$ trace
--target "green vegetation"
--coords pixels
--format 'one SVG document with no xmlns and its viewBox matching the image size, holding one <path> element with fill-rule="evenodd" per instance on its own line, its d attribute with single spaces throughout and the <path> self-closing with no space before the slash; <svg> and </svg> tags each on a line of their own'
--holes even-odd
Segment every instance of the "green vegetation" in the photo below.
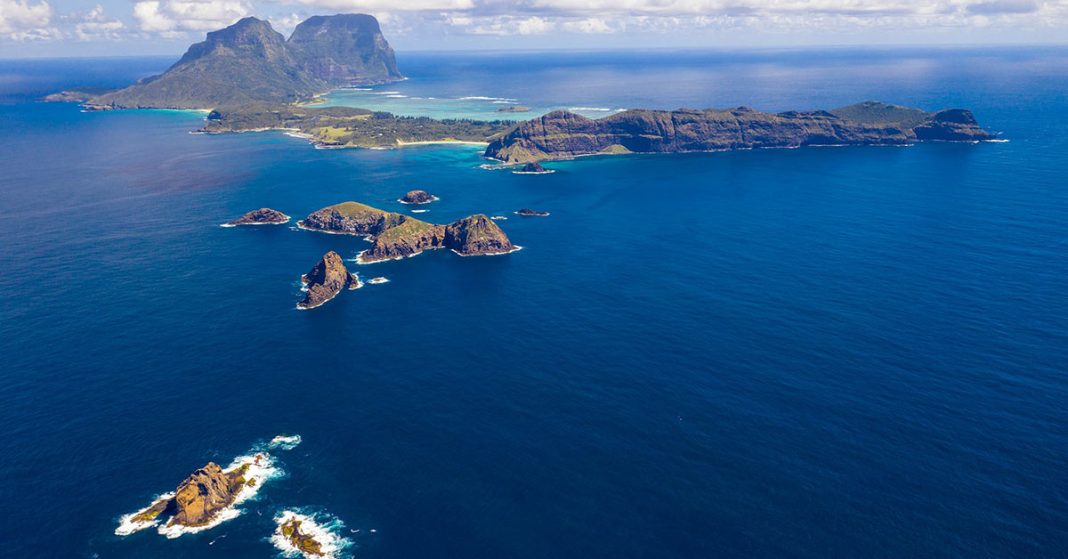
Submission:
<svg viewBox="0 0 1068 559">
<path fill-rule="evenodd" d="M 345 107 L 316 107 L 260 103 L 239 107 L 218 109 L 210 113 L 204 131 L 211 133 L 251 131 L 274 129 L 294 130 L 307 135 L 319 145 L 335 147 L 390 147 L 413 142 L 442 141 L 471 141 L 486 142 L 516 126 L 514 121 L 478 121 L 462 119 L 437 120 L 425 117 L 400 117 L 384 112 L 372 112 L 365 109 Z"/>
</svg>

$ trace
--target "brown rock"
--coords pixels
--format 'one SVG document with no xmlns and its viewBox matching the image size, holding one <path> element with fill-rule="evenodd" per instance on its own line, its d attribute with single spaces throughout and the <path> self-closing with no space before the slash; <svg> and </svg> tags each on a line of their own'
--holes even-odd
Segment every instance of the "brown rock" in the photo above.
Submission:
<svg viewBox="0 0 1068 559">
<path fill-rule="evenodd" d="M 340 255 L 334 251 L 330 251 L 306 274 L 301 277 L 307 288 L 306 296 L 297 306 L 301 309 L 309 309 L 317 307 L 333 298 L 344 288 L 356 289 L 362 286 L 357 276 L 348 272 Z"/>
<path fill-rule="evenodd" d="M 188 478 L 179 485 L 175 496 L 172 500 L 174 516 L 171 522 L 187 526 L 201 526 L 210 522 L 219 511 L 231 505 L 244 484 L 240 469 L 228 474 L 212 461 L 205 466 L 197 470 Z"/>
<path fill-rule="evenodd" d="M 479 214 L 455 221 L 445 227 L 444 245 L 459 254 L 464 255 L 490 255 L 507 253 L 516 249 L 498 225 L 483 214 Z"/>
</svg>

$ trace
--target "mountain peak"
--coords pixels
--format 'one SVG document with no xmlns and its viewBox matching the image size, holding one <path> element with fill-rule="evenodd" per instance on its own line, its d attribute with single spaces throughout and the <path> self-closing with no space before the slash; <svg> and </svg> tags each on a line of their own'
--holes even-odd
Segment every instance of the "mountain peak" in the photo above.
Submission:
<svg viewBox="0 0 1068 559">
<path fill-rule="evenodd" d="M 315 16 L 299 24 L 288 41 L 265 20 L 254 17 L 246 17 L 225 28 L 208 33 L 204 41 L 191 45 L 182 58 L 163 74 L 150 78 L 119 91 L 91 99 L 90 103 L 108 107 L 212 108 L 260 102 L 291 102 L 308 98 L 337 86 L 382 83 L 402 78 L 396 67 L 395 56 L 373 16 L 362 14 L 342 14 L 330 16 Z"/>
</svg>

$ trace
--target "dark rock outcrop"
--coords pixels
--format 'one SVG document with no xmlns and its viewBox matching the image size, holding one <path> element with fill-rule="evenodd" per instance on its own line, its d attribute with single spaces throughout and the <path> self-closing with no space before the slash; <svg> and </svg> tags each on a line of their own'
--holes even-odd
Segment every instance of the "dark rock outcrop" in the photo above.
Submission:
<svg viewBox="0 0 1068 559">
<path fill-rule="evenodd" d="M 161 75 L 149 77 L 121 90 L 94 96 L 87 103 L 87 107 L 96 109 L 119 108 L 169 108 L 208 109 L 246 105 L 257 102 L 287 103 L 308 99 L 321 92 L 342 85 L 381 83 L 402 78 L 396 67 L 394 53 L 382 35 L 377 20 L 369 15 L 346 14 L 331 16 L 316 16 L 300 24 L 288 41 L 265 20 L 247 17 L 226 28 L 208 33 L 205 41 L 191 45 L 182 58 Z"/>
<path fill-rule="evenodd" d="M 458 254 L 466 256 L 473 255 L 490 255 L 507 253 L 517 249 L 496 223 L 483 214 L 477 214 L 454 222 L 445 227 L 444 245 Z"/>
<path fill-rule="evenodd" d="M 535 161 L 527 163 L 521 167 L 518 171 L 513 171 L 517 174 L 548 174 L 553 171 L 547 169 L 538 162 Z"/>
<path fill-rule="evenodd" d="M 261 208 L 249 212 L 238 218 L 227 223 L 226 225 L 234 226 L 257 225 L 274 225 L 288 223 L 290 219 L 289 216 L 279 211 L 268 208 Z"/>
<path fill-rule="evenodd" d="M 403 197 L 398 200 L 402 203 L 415 205 L 428 204 L 434 201 L 438 200 L 438 198 L 422 190 L 413 190 L 406 193 Z"/>
<path fill-rule="evenodd" d="M 557 111 L 523 123 L 490 143 L 485 153 L 487 157 L 511 163 L 518 163 L 595 154 L 684 152 L 820 145 L 900 145 L 925 140 L 970 141 L 993 139 L 993 135 L 981 129 L 970 112 L 958 109 L 930 113 L 915 109 L 869 102 L 832 111 L 765 113 L 744 107 L 727 110 L 630 110 L 596 120 L 565 111 Z"/>
<path fill-rule="evenodd" d="M 549 212 L 535 210 L 528 208 L 524 208 L 516 211 L 516 215 L 527 217 L 545 217 L 550 215 Z"/>
<path fill-rule="evenodd" d="M 296 306 L 301 309 L 309 309 L 317 307 L 332 299 L 343 289 L 356 289 L 362 286 L 357 276 L 348 272 L 340 255 L 334 251 L 330 251 L 306 274 L 301 278 L 307 289 L 305 298 Z"/>
</svg>

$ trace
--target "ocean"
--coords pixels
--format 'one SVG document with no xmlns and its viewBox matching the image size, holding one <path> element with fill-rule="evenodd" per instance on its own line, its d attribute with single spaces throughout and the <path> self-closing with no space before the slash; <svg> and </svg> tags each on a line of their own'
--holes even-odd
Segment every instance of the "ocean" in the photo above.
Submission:
<svg viewBox="0 0 1068 559">
<path fill-rule="evenodd" d="M 80 112 L 76 105 L 40 103 L 43 94 L 75 86 L 117 86 L 165 69 L 174 58 L 0 61 L 0 426 L 0 520 L 3 557 L 186 558 L 281 556 L 270 537 L 283 510 L 315 515 L 340 540 L 341 556 L 361 558 L 841 558 L 1068 557 L 1068 95 L 1068 48 L 922 49 L 739 51 L 397 53 L 406 82 L 330 95 L 330 102 L 430 116 L 495 118 L 503 104 L 531 107 L 520 119 L 556 108 L 582 108 L 591 116 L 629 107 L 753 107 L 764 110 L 833 108 L 869 99 L 933 109 L 964 106 L 1008 142 L 596 157 L 547 164 L 555 174 L 534 176 L 484 169 L 479 147 L 446 145 L 388 150 L 322 150 L 278 132 L 196 136 L 204 114 L 178 111 Z M 217 225 L 263 205 L 297 217 L 346 199 L 407 213 L 395 198 L 417 187 L 441 198 L 418 217 L 441 224 L 476 212 L 510 217 L 498 223 L 522 250 L 506 256 L 466 258 L 444 251 L 349 269 L 390 282 L 343 293 L 322 308 L 297 312 L 301 276 L 329 249 L 353 259 L 365 241 L 280 227 L 222 228 Z M 120 521 L 209 461 L 222 464 L 257 450 L 271 453 L 275 469 L 234 518 L 207 531 L 169 539 L 152 529 L 116 536 Z M 302 437 L 295 448 L 269 448 L 271 437 L 284 433 Z M 521 218 L 511 213 L 523 206 L 551 212 L 548 218 Z"/>
</svg>

